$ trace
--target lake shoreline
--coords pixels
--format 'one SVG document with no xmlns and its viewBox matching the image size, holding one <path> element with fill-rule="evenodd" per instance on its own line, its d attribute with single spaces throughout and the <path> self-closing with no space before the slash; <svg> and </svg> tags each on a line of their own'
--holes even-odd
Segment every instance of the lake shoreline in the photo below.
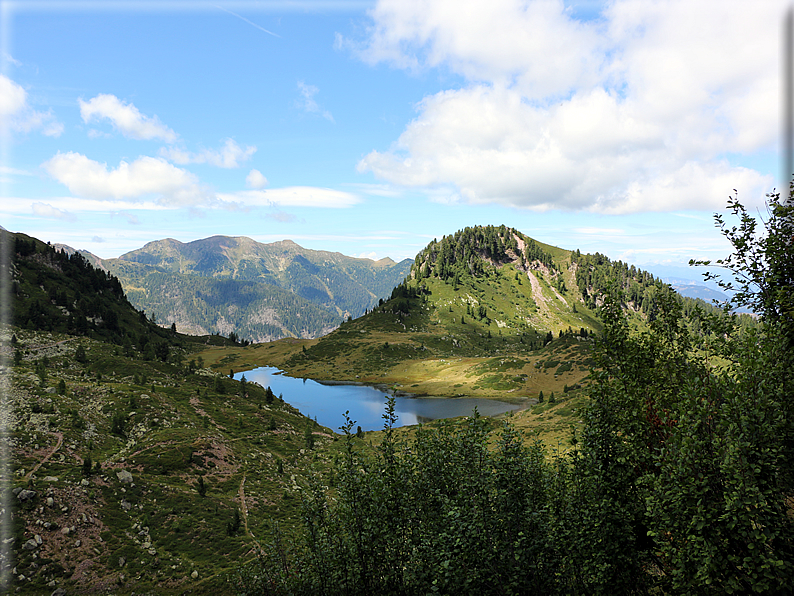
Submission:
<svg viewBox="0 0 794 596">
<path fill-rule="evenodd" d="M 257 367 L 234 373 L 234 378 L 239 380 L 244 374 L 247 380 L 272 389 L 275 394 L 284 396 L 284 400 L 310 418 L 317 417 L 319 423 L 330 428 L 336 428 L 344 412 L 365 430 L 381 430 L 383 423 L 382 417 L 385 410 L 386 396 L 394 397 L 399 426 L 408 426 L 443 418 L 452 418 L 471 415 L 475 407 L 481 415 L 491 417 L 522 410 L 530 406 L 532 400 L 514 398 L 509 400 L 466 396 L 453 397 L 437 396 L 421 396 L 384 384 L 369 384 L 356 381 L 318 380 L 302 377 L 292 377 L 276 367 Z"/>
</svg>

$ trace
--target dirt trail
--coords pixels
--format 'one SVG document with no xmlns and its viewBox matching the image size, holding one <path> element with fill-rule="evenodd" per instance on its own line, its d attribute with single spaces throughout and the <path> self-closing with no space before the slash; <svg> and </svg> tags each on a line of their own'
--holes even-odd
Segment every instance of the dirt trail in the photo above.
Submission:
<svg viewBox="0 0 794 596">
<path fill-rule="evenodd" d="M 244 485 L 246 480 L 246 476 L 244 473 L 239 487 L 238 494 L 240 499 L 244 525 L 245 531 L 248 534 L 253 538 L 253 535 L 250 531 L 248 525 L 248 514 L 244 491 Z"/>
<path fill-rule="evenodd" d="M 63 441 L 63 434 L 59 432 L 53 432 L 52 434 L 57 437 L 57 441 L 55 447 L 31 470 L 25 475 L 24 479 L 25 481 L 29 480 L 32 475 L 44 464 L 50 459 L 61 446 Z"/>
</svg>

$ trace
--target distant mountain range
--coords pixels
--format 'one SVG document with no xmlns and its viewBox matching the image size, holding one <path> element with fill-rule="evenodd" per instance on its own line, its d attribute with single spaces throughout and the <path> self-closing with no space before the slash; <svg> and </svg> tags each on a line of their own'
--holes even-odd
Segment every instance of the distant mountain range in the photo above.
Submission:
<svg viewBox="0 0 794 596">
<path fill-rule="evenodd" d="M 387 257 L 378 261 L 346 256 L 341 253 L 306 249 L 289 240 L 266 244 L 244 237 L 215 236 L 186 243 L 171 239 L 158 240 L 114 259 L 101 259 L 90 253 L 82 253 L 89 261 L 119 278 L 130 303 L 152 316 L 161 324 L 175 324 L 180 332 L 202 335 L 216 333 L 225 335 L 234 332 L 238 337 L 260 342 L 287 337 L 313 338 L 326 334 L 349 317 L 357 317 L 374 306 L 405 278 L 412 264 L 410 259 L 397 263 Z"/>
</svg>

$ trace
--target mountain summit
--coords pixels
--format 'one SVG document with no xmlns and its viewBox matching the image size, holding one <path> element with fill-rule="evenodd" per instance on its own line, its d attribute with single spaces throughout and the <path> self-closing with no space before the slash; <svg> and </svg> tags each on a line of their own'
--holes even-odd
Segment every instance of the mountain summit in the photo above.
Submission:
<svg viewBox="0 0 794 596">
<path fill-rule="evenodd" d="M 101 265 L 119 278 L 131 303 L 155 316 L 161 324 L 175 323 L 181 331 L 197 334 L 219 333 L 226 335 L 230 333 L 258 342 L 287 337 L 313 338 L 329 332 L 347 318 L 359 316 L 400 283 L 410 269 L 411 259 L 396 263 L 390 259 L 374 260 L 350 257 L 337 252 L 308 250 L 289 240 L 263 244 L 246 237 L 215 236 L 186 243 L 173 239 L 158 240 L 114 259 L 101 260 Z"/>
</svg>

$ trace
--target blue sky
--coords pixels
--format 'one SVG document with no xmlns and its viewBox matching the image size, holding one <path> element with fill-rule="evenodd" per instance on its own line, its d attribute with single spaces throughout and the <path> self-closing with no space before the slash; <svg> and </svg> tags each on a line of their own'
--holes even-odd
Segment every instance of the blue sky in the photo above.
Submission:
<svg viewBox="0 0 794 596">
<path fill-rule="evenodd" d="M 111 258 L 165 236 L 187 241 L 218 234 L 251 237 L 264 243 L 289 238 L 306 247 L 372 258 L 411 258 L 432 239 L 474 224 L 508 224 L 548 244 L 606 254 L 644 267 L 685 265 L 690 258 L 720 258 L 729 249 L 713 226 L 712 212 L 722 210 L 734 188 L 751 208 L 762 208 L 764 194 L 779 186 L 779 36 L 785 2 L 638 1 L 574 2 L 384 0 L 379 2 L 119 1 L 113 2 L 29 1 L 2 3 L 0 224 L 7 228 Z"/>
</svg>

